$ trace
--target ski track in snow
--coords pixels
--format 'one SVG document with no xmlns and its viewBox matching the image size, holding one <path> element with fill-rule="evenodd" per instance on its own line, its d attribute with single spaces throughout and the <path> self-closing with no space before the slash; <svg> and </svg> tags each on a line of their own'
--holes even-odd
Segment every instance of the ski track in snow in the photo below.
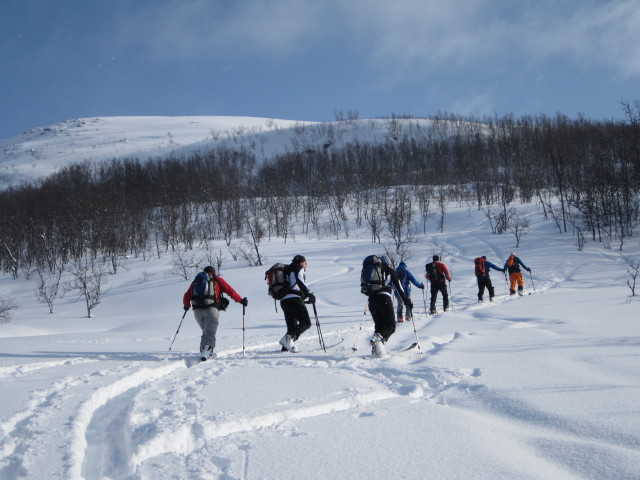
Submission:
<svg viewBox="0 0 640 480">
<path fill-rule="evenodd" d="M 193 356 L 167 356 L 167 360 L 149 361 L 134 361 L 111 368 L 91 369 L 79 377 L 67 377 L 53 383 L 49 389 L 34 391 L 22 411 L 1 423 L 0 476 L 7 479 L 18 478 L 26 471 L 32 472 L 38 461 L 40 448 L 56 448 L 54 442 L 67 437 L 65 471 L 48 471 L 49 478 L 91 479 L 114 478 L 152 478 L 143 472 L 147 461 L 166 454 L 183 457 L 193 454 L 204 445 L 220 438 L 233 438 L 240 450 L 247 441 L 243 433 L 258 431 L 276 431 L 303 419 L 333 415 L 348 411 L 363 412 L 369 405 L 400 400 L 437 402 L 440 394 L 471 376 L 475 376 L 474 371 L 458 372 L 426 367 L 424 361 L 418 360 L 414 350 L 389 359 L 376 359 L 354 356 L 345 345 L 327 355 L 315 348 L 306 354 L 280 354 L 275 342 L 248 346 L 245 359 L 240 348 L 220 351 L 217 359 L 201 363 Z M 308 397 L 271 405 L 245 414 L 232 413 L 219 417 L 201 415 L 197 392 L 216 382 L 216 378 L 246 367 L 248 361 L 265 369 L 300 368 L 347 379 L 358 378 L 368 383 L 369 389 L 350 388 L 329 392 L 318 398 Z M 5 376 L 23 375 L 72 363 L 96 363 L 96 358 L 78 358 L 5 368 L 0 372 Z M 435 347 L 425 354 L 435 352 L 458 338 L 460 333 L 441 338 L 423 339 L 424 347 L 431 342 Z M 339 332 L 329 332 L 327 343 L 341 336 L 353 341 L 358 329 L 358 325 Z M 150 395 L 163 399 L 156 405 L 146 408 L 144 398 Z M 411 374 L 406 373 L 407 364 L 415 363 Z M 300 344 L 314 345 L 312 336 Z M 401 368 L 393 368 L 393 362 L 401 362 Z"/>
</svg>

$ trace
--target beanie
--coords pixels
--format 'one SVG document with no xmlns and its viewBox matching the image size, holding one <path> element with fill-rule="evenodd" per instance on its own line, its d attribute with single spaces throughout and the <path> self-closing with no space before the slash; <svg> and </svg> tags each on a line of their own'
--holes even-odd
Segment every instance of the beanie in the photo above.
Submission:
<svg viewBox="0 0 640 480">
<path fill-rule="evenodd" d="M 293 264 L 300 264 L 304 262 L 306 262 L 306 258 L 304 256 L 300 255 L 295 255 L 292 261 Z"/>
</svg>

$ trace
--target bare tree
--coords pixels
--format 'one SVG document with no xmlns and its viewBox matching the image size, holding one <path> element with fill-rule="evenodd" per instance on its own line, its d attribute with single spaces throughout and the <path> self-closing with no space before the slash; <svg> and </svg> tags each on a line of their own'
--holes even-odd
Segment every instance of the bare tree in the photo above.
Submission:
<svg viewBox="0 0 640 480">
<path fill-rule="evenodd" d="M 170 273 L 180 276 L 185 280 L 189 280 L 192 272 L 196 265 L 194 258 L 194 254 L 188 253 L 182 248 L 178 246 L 175 249 L 173 253 L 173 261 Z"/>
<path fill-rule="evenodd" d="M 515 209 L 511 209 L 512 211 L 509 219 L 507 225 L 508 229 L 513 233 L 516 239 L 516 248 L 518 248 L 520 244 L 521 239 L 528 234 L 529 230 L 529 219 L 523 216 L 519 215 Z"/>
<path fill-rule="evenodd" d="M 260 251 L 260 243 L 264 236 L 264 230 L 260 218 L 256 215 L 249 220 L 248 228 L 250 236 L 246 239 L 245 243 L 249 248 L 249 252 L 244 252 L 241 249 L 240 253 L 250 265 L 263 265 L 263 260 Z M 245 254 L 249 253 L 249 255 Z"/>
<path fill-rule="evenodd" d="M 10 322 L 12 317 L 11 311 L 16 308 L 15 303 L 10 299 L 0 296 L 0 324 L 5 324 Z"/>
<path fill-rule="evenodd" d="M 381 241 L 380 237 L 382 229 L 382 215 L 379 206 L 373 203 L 370 208 L 365 213 L 365 217 L 367 222 L 368 228 L 371 232 L 372 236 L 372 242 L 376 243 L 380 243 Z"/>
<path fill-rule="evenodd" d="M 101 303 L 102 296 L 106 293 L 104 289 L 107 273 L 104 269 L 102 264 L 100 264 L 93 258 L 88 259 L 80 259 L 72 263 L 70 273 L 72 278 L 66 286 L 65 292 L 78 292 L 78 299 L 83 298 L 87 309 L 87 318 L 91 318 L 91 313 L 94 308 Z"/>
<path fill-rule="evenodd" d="M 39 268 L 37 271 L 38 277 L 36 285 L 37 290 L 36 290 L 38 299 L 48 304 L 49 312 L 53 314 L 53 306 L 59 292 L 61 280 L 64 270 L 63 266 L 56 265 L 53 271 L 48 273 L 43 273 Z"/>
<path fill-rule="evenodd" d="M 636 281 L 640 272 L 640 261 L 633 257 L 622 256 L 627 264 L 627 272 L 629 276 L 627 280 L 627 285 L 631 292 L 630 298 L 631 297 L 635 296 Z"/>
</svg>

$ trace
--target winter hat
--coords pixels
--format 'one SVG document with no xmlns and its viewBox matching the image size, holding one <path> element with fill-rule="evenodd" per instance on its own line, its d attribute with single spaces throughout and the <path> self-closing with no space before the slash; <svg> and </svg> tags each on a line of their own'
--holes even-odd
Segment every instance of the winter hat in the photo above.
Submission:
<svg viewBox="0 0 640 480">
<path fill-rule="evenodd" d="M 382 264 L 389 266 L 390 265 L 390 261 L 388 257 L 389 256 L 383 255 L 379 257 Z"/>
<path fill-rule="evenodd" d="M 486 256 L 483 255 L 481 258 L 484 260 L 486 260 Z"/>
<path fill-rule="evenodd" d="M 437 261 L 441 260 L 439 259 L 441 258 L 437 255 L 434 255 L 432 258 L 434 262 Z"/>
<path fill-rule="evenodd" d="M 212 266 L 208 266 L 204 268 L 203 271 L 210 274 L 215 274 L 215 268 Z"/>
<path fill-rule="evenodd" d="M 406 263 L 404 262 L 400 262 L 400 265 L 399 263 L 398 269 L 405 269 L 406 267 Z"/>
<path fill-rule="evenodd" d="M 304 262 L 306 262 L 306 258 L 304 256 L 300 255 L 295 255 L 292 261 L 292 264 L 300 264 Z"/>
</svg>

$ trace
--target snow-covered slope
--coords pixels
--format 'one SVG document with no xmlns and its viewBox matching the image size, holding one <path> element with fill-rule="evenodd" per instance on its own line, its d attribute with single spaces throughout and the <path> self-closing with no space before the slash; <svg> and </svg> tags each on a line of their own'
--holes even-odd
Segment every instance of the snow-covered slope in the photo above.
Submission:
<svg viewBox="0 0 640 480">
<path fill-rule="evenodd" d="M 72 162 L 109 160 L 115 158 L 136 157 L 141 159 L 169 154 L 183 147 L 209 141 L 213 142 L 239 138 L 249 134 L 281 128 L 285 130 L 299 123 L 293 121 L 246 117 L 100 117 L 71 120 L 49 126 L 33 129 L 13 138 L 0 141 L 0 183 L 13 184 L 49 175 L 61 166 Z"/>
<path fill-rule="evenodd" d="M 381 142 L 396 138 L 404 132 L 414 135 L 427 135 L 432 122 L 428 120 L 386 120 L 359 120 L 328 122 L 305 122 L 289 120 L 247 117 L 196 117 L 100 117 L 71 120 L 45 127 L 35 128 L 16 137 L 0 141 L 0 188 L 48 176 L 67 164 L 86 161 L 95 162 L 117 158 L 161 158 L 168 155 L 182 157 L 192 152 L 220 147 L 249 150 L 259 159 L 269 158 L 278 153 L 319 148 L 332 148 L 354 141 Z"/>
<path fill-rule="evenodd" d="M 190 311 L 182 322 L 181 298 L 189 283 L 171 274 L 172 256 L 127 259 L 126 268 L 109 277 L 110 290 L 89 320 L 82 304 L 69 296 L 57 300 L 54 315 L 35 300 L 33 280 L 0 277 L 0 291 L 18 303 L 12 322 L 0 327 L 0 479 L 275 479 L 283 477 L 361 479 L 637 479 L 640 468 L 640 354 L 640 302 L 627 298 L 625 265 L 617 252 L 590 243 L 579 253 L 571 236 L 560 234 L 531 206 L 520 207 L 532 223 L 518 253 L 534 273 L 525 275 L 525 297 L 507 298 L 502 274 L 492 273 L 498 301 L 477 304 L 472 258 L 483 254 L 500 265 L 514 246 L 512 235 L 491 236 L 483 213 L 450 205 L 446 219 L 447 233 L 419 236 L 407 264 L 421 278 L 425 263 L 437 249 L 452 271 L 453 312 L 425 316 L 422 292 L 414 287 L 415 324 L 399 324 L 387 347 L 395 353 L 419 339 L 420 347 L 385 359 L 370 359 L 368 341 L 373 331 L 372 319 L 364 313 L 366 298 L 359 293 L 360 265 L 366 255 L 383 251 L 381 245 L 370 243 L 369 234 L 352 226 L 350 238 L 334 239 L 309 238 L 299 232 L 285 244 L 276 240 L 261 245 L 268 262 L 286 261 L 301 252 L 309 261 L 307 279 L 318 300 L 317 311 L 328 352 L 320 351 L 315 325 L 300 338 L 300 354 L 281 354 L 277 342 L 286 330 L 282 314 L 267 295 L 263 267 L 248 267 L 232 261 L 223 242 L 217 245 L 226 255 L 221 274 L 250 302 L 245 316 L 237 303 L 221 315 L 216 360 L 203 363 L 196 362 L 199 331 Z M 627 255 L 640 254 L 637 242 L 627 242 Z M 172 352 L 167 349 L 181 324 Z"/>
</svg>

